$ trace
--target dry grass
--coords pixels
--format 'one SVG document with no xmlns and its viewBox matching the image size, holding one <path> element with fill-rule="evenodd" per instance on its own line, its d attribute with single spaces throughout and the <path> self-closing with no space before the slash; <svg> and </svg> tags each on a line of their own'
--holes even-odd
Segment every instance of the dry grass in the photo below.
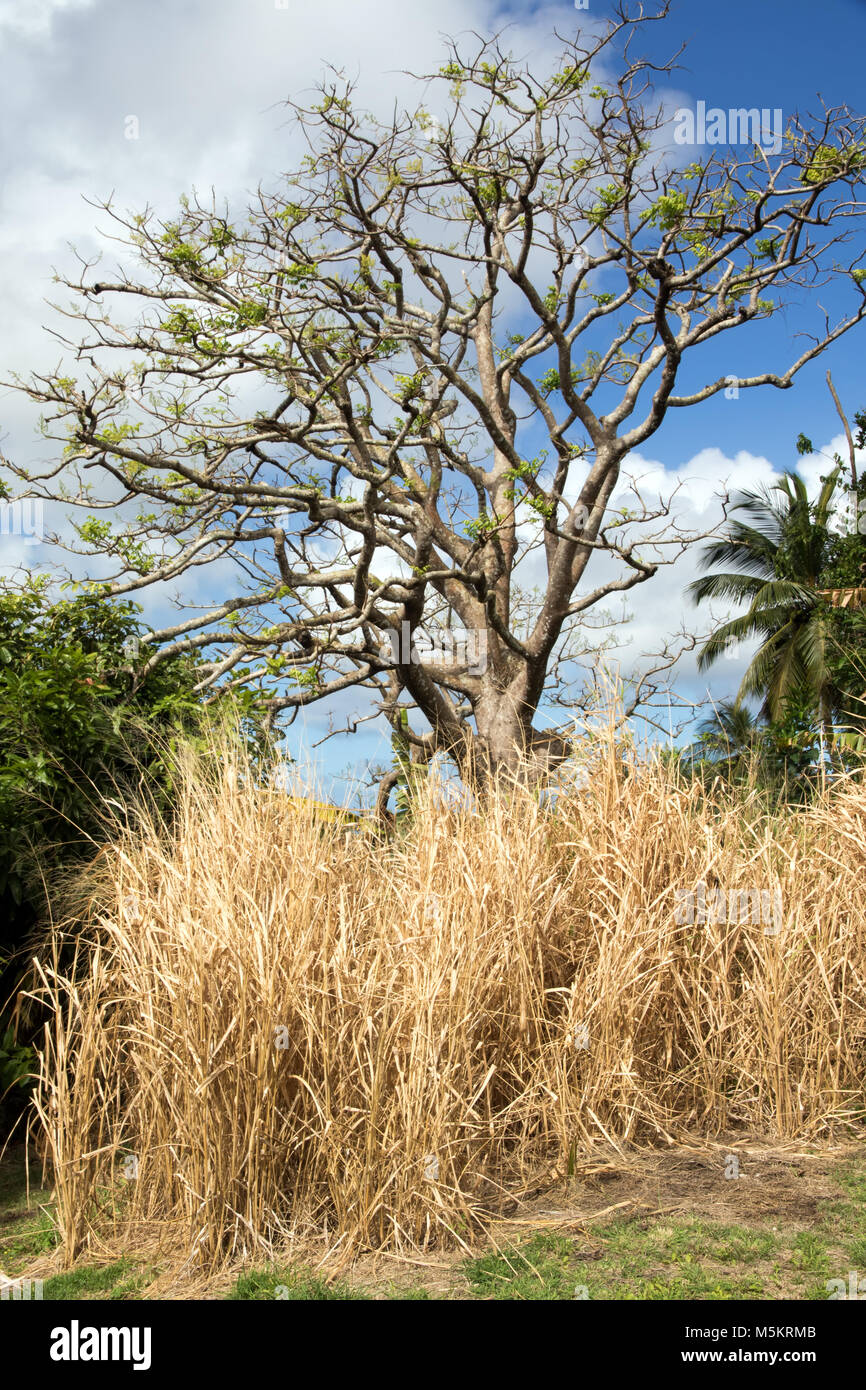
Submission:
<svg viewBox="0 0 866 1390">
<path fill-rule="evenodd" d="M 406 834 L 377 844 L 257 791 L 229 752 L 220 789 L 207 788 L 189 764 L 172 837 L 146 827 L 109 848 L 94 871 L 74 968 L 61 964 L 62 931 L 42 967 L 43 996 L 52 1004 L 36 1107 L 54 1172 L 64 1256 L 116 1248 L 135 1229 L 153 1229 L 201 1271 L 266 1254 L 287 1239 L 323 1238 L 332 1250 L 415 1250 L 440 1243 L 468 1245 L 508 1194 L 558 1175 L 598 1138 L 618 1146 L 721 1131 L 816 1139 L 864 1117 L 866 788 L 851 782 L 810 809 L 763 814 L 755 796 L 707 798 L 653 760 L 625 775 L 616 749 L 597 744 L 588 789 L 562 797 L 554 813 L 525 794 L 499 795 L 478 815 L 448 805 L 433 790 Z M 743 922 L 676 923 L 675 894 L 699 882 L 781 891 L 785 919 L 777 935 Z M 123 1154 L 137 1159 L 137 1178 L 123 1181 Z"/>
</svg>

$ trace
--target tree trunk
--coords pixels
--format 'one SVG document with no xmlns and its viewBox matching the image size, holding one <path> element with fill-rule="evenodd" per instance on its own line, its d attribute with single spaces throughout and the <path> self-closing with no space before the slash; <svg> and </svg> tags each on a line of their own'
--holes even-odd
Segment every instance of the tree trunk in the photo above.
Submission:
<svg viewBox="0 0 866 1390">
<path fill-rule="evenodd" d="M 831 769 L 834 773 L 838 770 L 833 741 L 832 709 L 830 699 L 826 688 L 822 688 L 819 699 L 819 716 L 821 725 L 822 737 L 827 749 L 827 753 Z"/>
<path fill-rule="evenodd" d="M 537 730 L 531 726 L 534 713 L 513 687 L 506 690 L 492 689 L 479 699 L 474 708 L 477 737 L 472 751 L 473 781 L 484 784 L 502 775 L 511 780 L 534 786 L 539 784 L 569 756 L 569 743 L 559 735 Z"/>
</svg>

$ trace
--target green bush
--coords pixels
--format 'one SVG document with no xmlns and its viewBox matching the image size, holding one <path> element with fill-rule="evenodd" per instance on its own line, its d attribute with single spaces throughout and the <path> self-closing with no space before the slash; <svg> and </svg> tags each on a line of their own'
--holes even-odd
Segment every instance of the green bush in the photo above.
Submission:
<svg viewBox="0 0 866 1390">
<path fill-rule="evenodd" d="M 151 649 L 139 643 L 143 631 L 138 604 L 114 601 L 92 589 L 61 600 L 51 595 L 46 577 L 32 577 L 20 585 L 0 581 L 0 1034 L 4 1032 L 3 1007 L 12 997 L 23 964 L 15 955 L 37 935 L 62 880 L 76 865 L 92 856 L 110 833 L 110 818 L 145 800 L 160 816 L 171 817 L 175 752 L 190 741 L 204 749 L 217 718 L 229 713 L 247 743 L 263 757 L 268 755 L 252 691 L 235 686 L 211 707 L 194 690 L 199 678 L 194 661 L 186 654 L 165 659 L 145 675 L 141 672 Z M 19 1067 L 25 1065 L 26 1044 L 7 1029 L 0 1050 L 0 1093 L 9 1089 L 7 1107 L 14 1102 Z"/>
<path fill-rule="evenodd" d="M 86 854 L 105 826 L 106 797 L 120 803 L 143 794 L 167 806 L 172 784 L 171 761 L 166 752 L 178 738 L 204 739 L 213 719 L 194 689 L 198 679 L 194 662 L 188 656 L 172 656 L 142 677 L 143 658 L 132 655 L 142 632 L 137 604 L 111 601 L 93 591 L 60 601 L 50 599 L 46 579 L 30 579 L 22 588 L 0 583 L 0 900 L 13 917 L 37 914 L 56 868 Z M 251 691 L 233 695 L 234 710 L 250 739 L 257 737 Z"/>
</svg>

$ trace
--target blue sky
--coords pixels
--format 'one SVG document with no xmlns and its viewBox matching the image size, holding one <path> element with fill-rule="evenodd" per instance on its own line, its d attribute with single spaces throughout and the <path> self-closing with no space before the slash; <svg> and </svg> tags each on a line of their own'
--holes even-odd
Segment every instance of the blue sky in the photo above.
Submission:
<svg viewBox="0 0 866 1390">
<path fill-rule="evenodd" d="M 514 54 L 544 54 L 554 26 L 567 34 L 577 21 L 603 19 L 611 7 L 597 0 L 584 12 L 570 5 L 500 4 L 488 0 L 321 0 L 315 7 L 290 0 L 0 0 L 0 54 L 5 79 L 0 95 L 0 286 L 5 320 L 0 352 L 0 376 L 56 363 L 58 351 L 41 326 L 59 324 L 46 307 L 52 264 L 71 268 L 70 241 L 89 254 L 98 247 L 98 216 L 83 200 L 115 192 L 120 206 L 138 208 L 148 203 L 170 216 L 179 195 L 194 184 L 238 199 L 261 179 L 267 185 L 290 163 L 280 101 L 309 90 L 327 61 L 357 73 L 363 98 L 388 103 L 404 89 L 399 71 L 435 69 L 442 60 L 441 35 L 511 23 Z M 678 72 L 658 87 L 707 106 L 780 108 L 785 116 L 826 103 L 866 111 L 866 0 L 731 0 L 723 5 L 677 0 L 666 24 L 650 27 L 641 45 L 660 61 L 688 39 Z M 700 479 L 695 517 L 704 522 L 711 509 L 703 493 L 726 478 L 742 487 L 797 464 L 794 441 L 801 430 L 823 449 L 841 434 L 824 379 L 828 365 L 848 413 L 866 406 L 866 328 L 860 328 L 803 371 L 788 393 L 766 388 L 669 414 L 660 432 L 643 448 L 642 461 L 666 474 Z M 814 305 L 807 302 L 707 352 L 703 379 L 748 370 L 750 361 L 783 370 L 791 351 L 791 334 Z M 690 561 L 634 592 L 633 649 L 646 648 L 676 620 L 696 621 L 681 595 L 694 571 Z M 0 448 L 23 460 L 43 451 L 35 432 L 36 410 L 8 392 L 0 392 Z M 361 741 L 334 740 L 316 755 L 326 773 L 369 759 L 387 760 L 387 740 L 369 730 Z M 298 754 L 326 732 L 328 711 L 319 707 L 305 716 L 305 737 L 292 740 Z M 744 662 L 717 666 L 710 683 L 717 700 L 735 690 Z M 0 566 L 44 562 L 43 548 L 23 551 L 4 534 Z M 686 665 L 681 688 L 697 698 L 708 683 Z M 141 121 L 141 140 L 124 140 L 123 123 L 131 112 Z M 811 478 L 818 475 L 819 459 L 802 465 Z M 196 598 L 212 601 L 204 580 Z"/>
<path fill-rule="evenodd" d="M 817 95 L 830 107 L 844 104 L 862 113 L 866 108 L 866 0 L 743 0 L 726 0 L 725 5 L 711 5 L 698 0 L 682 0 L 675 5 L 673 26 L 689 44 L 677 82 L 709 106 L 779 108 L 786 114 L 821 110 Z M 709 403 L 698 412 L 675 412 L 665 422 L 664 442 L 671 448 L 689 452 L 698 440 L 725 432 L 726 442 L 770 457 L 781 466 L 794 466 L 793 443 L 800 429 L 817 441 L 835 435 L 837 420 L 824 378 L 828 365 L 841 398 L 855 409 L 866 404 L 866 342 L 860 333 L 844 340 L 803 371 L 794 389 L 784 395 L 772 390 L 745 393 L 733 418 L 722 400 Z M 667 45 L 657 29 L 655 49 L 659 57 L 667 53 Z M 785 325 L 779 321 L 770 328 L 784 341 Z"/>
</svg>

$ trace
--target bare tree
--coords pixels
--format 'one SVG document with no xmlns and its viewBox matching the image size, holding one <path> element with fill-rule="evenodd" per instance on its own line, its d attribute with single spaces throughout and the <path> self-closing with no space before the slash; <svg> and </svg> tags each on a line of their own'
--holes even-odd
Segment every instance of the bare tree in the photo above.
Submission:
<svg viewBox="0 0 866 1390">
<path fill-rule="evenodd" d="M 682 150 L 663 142 L 667 119 L 656 85 L 671 69 L 631 55 L 636 33 L 668 8 L 647 17 L 620 10 L 600 37 L 564 39 L 556 69 L 541 78 L 504 52 L 501 38 L 451 46 L 441 72 L 417 81 L 425 104 L 384 124 L 354 109 L 352 85 L 332 73 L 314 106 L 290 105 L 310 152 L 277 192 L 260 191 L 246 221 L 195 195 L 170 224 L 101 204 L 136 250 L 141 275 L 97 282 L 84 262 L 67 313 L 87 326 L 83 340 L 60 339 L 87 370 L 75 379 L 62 369 L 18 383 L 48 409 L 47 433 L 66 442 L 63 459 L 27 476 L 28 492 L 86 508 L 75 545 L 115 562 L 104 592 L 126 596 L 216 565 L 222 594 L 208 611 L 185 609 L 177 623 L 149 635 L 151 665 L 179 651 L 202 651 L 202 690 L 241 680 L 263 684 L 274 717 L 356 686 L 369 690 L 423 759 L 443 751 L 476 777 L 491 767 L 544 766 L 565 754 L 564 740 L 534 727 L 546 683 L 564 648 L 599 604 L 648 580 L 693 539 L 678 529 L 671 498 L 642 498 L 633 512 L 612 504 L 624 460 L 658 430 L 669 410 L 696 406 L 728 388 L 789 387 L 797 372 L 866 315 L 863 274 L 843 250 L 863 211 L 864 123 L 841 108 L 789 122 L 777 155 L 757 143 L 724 147 L 683 167 Z M 848 280 L 852 306 L 836 321 L 823 315 L 781 368 L 676 391 L 684 358 L 720 335 L 766 318 L 781 304 L 767 290 L 815 289 L 832 277 Z M 533 547 L 546 576 L 529 622 L 516 618 L 515 573 Z M 131 304 L 133 314 L 109 316 L 104 303 Z"/>
</svg>

